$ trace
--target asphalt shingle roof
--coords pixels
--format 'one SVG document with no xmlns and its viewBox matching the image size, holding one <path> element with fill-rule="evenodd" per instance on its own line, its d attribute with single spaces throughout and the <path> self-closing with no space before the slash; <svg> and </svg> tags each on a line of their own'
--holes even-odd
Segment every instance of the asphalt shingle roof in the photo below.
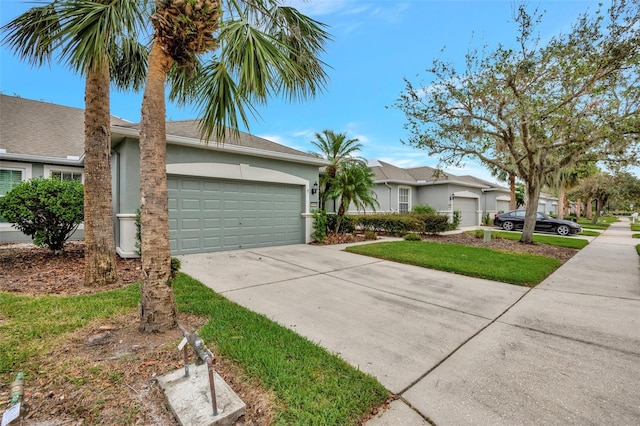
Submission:
<svg viewBox="0 0 640 426">
<path fill-rule="evenodd" d="M 25 155 L 41 156 L 65 159 L 69 156 L 81 157 L 84 153 L 84 110 L 45 102 L 4 95 L 0 95 L 0 148 L 5 149 L 7 153 Z M 127 121 L 112 116 L 112 124 L 128 124 Z"/>
<path fill-rule="evenodd" d="M 7 154 L 29 155 L 65 159 L 69 156 L 81 157 L 84 153 L 84 110 L 45 102 L 4 95 L 0 95 L 0 148 L 6 150 Z M 223 144 L 227 144 L 260 150 L 311 158 L 317 158 L 309 154 L 241 131 L 238 139 L 229 134 Z M 197 140 L 201 140 L 198 128 L 199 120 L 183 120 L 166 122 L 167 134 Z M 117 133 L 117 127 L 139 130 L 139 123 L 134 123 L 112 116 L 111 121 L 113 133 Z"/>
</svg>

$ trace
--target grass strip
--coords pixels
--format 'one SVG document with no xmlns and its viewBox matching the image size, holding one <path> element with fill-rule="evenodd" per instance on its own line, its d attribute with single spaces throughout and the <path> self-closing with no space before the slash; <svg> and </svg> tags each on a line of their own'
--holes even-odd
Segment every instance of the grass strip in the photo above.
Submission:
<svg viewBox="0 0 640 426">
<path fill-rule="evenodd" d="M 600 235 L 600 232 L 591 230 L 583 229 L 580 233 L 579 235 L 586 236 L 593 236 L 595 237 Z"/>
<path fill-rule="evenodd" d="M 588 243 L 588 241 L 583 239 L 570 237 L 562 237 L 558 236 L 533 234 L 533 239 L 534 243 L 540 243 L 569 248 L 580 249 L 584 248 Z M 520 240 L 522 233 L 517 231 L 498 231 L 492 230 L 492 236 L 514 240 Z"/>
<path fill-rule="evenodd" d="M 640 233 L 636 234 L 632 234 L 632 238 L 640 238 Z"/>
<path fill-rule="evenodd" d="M 51 295 L 45 296 L 24 296 L 0 292 L 0 315 L 4 320 L 0 322 L 0 373 L 29 368 L 28 362 L 39 353 L 45 352 L 63 335 L 88 325 L 91 321 L 113 317 L 136 308 L 140 297 L 139 285 L 132 285 L 122 289 L 114 290 L 88 295 L 64 296 Z"/>
<path fill-rule="evenodd" d="M 176 302 L 179 310 L 199 315 L 207 315 L 211 320 L 199 331 L 205 341 L 213 340 L 222 355 L 232 358 L 241 365 L 249 375 L 258 379 L 267 389 L 273 389 L 285 408 L 277 415 L 275 424 L 356 425 L 362 420 L 361 416 L 385 401 L 389 394 L 374 378 L 355 369 L 338 357 L 329 353 L 314 343 L 265 317 L 227 300 L 188 276 L 181 274 L 176 281 Z"/>
<path fill-rule="evenodd" d="M 371 410 L 381 405 L 390 395 L 373 377 L 354 368 L 335 355 L 331 354 L 316 344 L 265 317 L 233 303 L 186 275 L 181 274 L 173 281 L 177 310 L 209 317 L 209 321 L 199 332 L 205 341 L 214 343 L 220 355 L 231 358 L 243 366 L 247 376 L 274 391 L 279 409 L 275 419 L 277 425 L 301 424 L 318 425 L 358 425 Z M 136 309 L 140 298 L 139 284 L 120 289 L 87 295 L 65 296 L 21 296 L 0 292 L 0 373 L 8 379 L 14 371 L 37 371 L 38 354 L 46 354 L 66 334 L 88 325 L 91 321 L 108 319 Z"/>
<path fill-rule="evenodd" d="M 637 224 L 631 224 L 631 231 L 635 232 L 639 232 L 640 230 L 640 223 L 635 223 Z"/>
<path fill-rule="evenodd" d="M 454 244 L 427 242 L 398 241 L 375 243 L 364 245 L 347 247 L 347 251 L 388 260 L 475 277 L 525 286 L 533 286 L 539 283 L 562 264 L 559 260 L 542 256 L 502 251 L 485 248 Z"/>
</svg>

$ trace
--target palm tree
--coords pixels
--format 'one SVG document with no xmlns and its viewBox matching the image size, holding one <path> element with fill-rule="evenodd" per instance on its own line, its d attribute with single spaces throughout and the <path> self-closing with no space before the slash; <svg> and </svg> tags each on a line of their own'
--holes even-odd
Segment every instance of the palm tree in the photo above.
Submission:
<svg viewBox="0 0 640 426">
<path fill-rule="evenodd" d="M 326 77 L 322 63 L 318 58 L 328 37 L 321 24 L 305 16 L 293 8 L 281 6 L 277 0 L 257 0 L 253 2 L 226 0 L 223 21 L 221 3 L 215 0 L 157 0 L 152 18 L 154 33 L 143 100 L 140 132 L 141 202 L 141 245 L 143 274 L 140 329 L 147 332 L 161 331 L 175 327 L 175 306 L 171 283 L 166 171 L 165 85 L 169 76 L 175 84 L 170 93 L 172 97 L 183 102 L 192 101 L 201 108 L 200 130 L 204 140 L 209 141 L 213 135 L 220 142 L 224 142 L 228 125 L 236 136 L 239 122 L 248 125 L 246 107 L 253 111 L 252 103 L 264 103 L 273 93 L 282 93 L 290 99 L 304 98 L 313 95 L 323 87 Z M 205 56 L 208 62 L 200 63 Z"/>
<path fill-rule="evenodd" d="M 332 181 L 330 189 L 327 194 L 328 199 L 339 199 L 339 206 L 337 216 L 335 232 L 339 231 L 341 220 L 352 203 L 358 210 L 370 207 L 375 210 L 379 204 L 372 189 L 374 185 L 374 178 L 373 173 L 369 167 L 365 164 L 354 162 L 343 165 Z"/>
<path fill-rule="evenodd" d="M 325 209 L 327 195 L 330 191 L 332 182 L 343 165 L 347 163 L 357 162 L 365 164 L 365 161 L 355 155 L 362 148 L 362 144 L 356 139 L 348 139 L 346 133 L 335 133 L 334 131 L 325 129 L 320 133 L 315 133 L 315 140 L 310 142 L 320 151 L 316 154 L 330 162 L 330 164 L 325 169 L 320 180 L 320 208 Z"/>
<path fill-rule="evenodd" d="M 143 22 L 140 3 L 124 0 L 68 0 L 64 1 L 53 1 L 46 5 L 33 8 L 1 27 L 7 34 L 3 42 L 22 58 L 38 66 L 50 61 L 54 53 L 58 53 L 62 61 L 67 63 L 76 71 L 85 76 L 85 149 L 84 162 L 85 180 L 84 185 L 85 215 L 84 219 L 85 239 L 85 285 L 90 286 L 106 285 L 117 281 L 116 257 L 112 213 L 112 198 L 110 160 L 110 113 L 109 92 L 111 79 L 121 88 L 139 87 L 143 80 L 145 60 L 145 50 L 136 40 L 136 35 Z"/>
</svg>

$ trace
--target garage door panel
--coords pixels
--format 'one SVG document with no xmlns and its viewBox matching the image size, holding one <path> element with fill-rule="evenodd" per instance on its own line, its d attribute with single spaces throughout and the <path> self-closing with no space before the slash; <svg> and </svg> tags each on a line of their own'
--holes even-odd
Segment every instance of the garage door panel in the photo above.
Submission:
<svg viewBox="0 0 640 426">
<path fill-rule="evenodd" d="M 168 184 L 169 188 L 170 222 L 170 245 L 173 253 L 180 254 L 300 243 L 304 241 L 302 221 L 303 193 L 301 186 L 251 182 L 238 182 L 200 178 L 170 176 Z"/>
</svg>

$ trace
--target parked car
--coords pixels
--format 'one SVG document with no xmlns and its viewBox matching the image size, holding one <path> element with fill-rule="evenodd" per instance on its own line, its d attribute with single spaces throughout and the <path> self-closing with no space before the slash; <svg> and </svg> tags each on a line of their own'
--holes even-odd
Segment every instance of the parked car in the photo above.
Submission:
<svg viewBox="0 0 640 426">
<path fill-rule="evenodd" d="M 578 223 L 567 220 L 557 219 L 551 217 L 538 211 L 536 219 L 535 231 L 554 232 L 562 236 L 564 236 L 581 232 L 581 227 Z M 526 210 L 514 210 L 504 213 L 495 215 L 494 220 L 494 225 L 501 227 L 507 231 L 522 229 L 524 225 Z"/>
</svg>

